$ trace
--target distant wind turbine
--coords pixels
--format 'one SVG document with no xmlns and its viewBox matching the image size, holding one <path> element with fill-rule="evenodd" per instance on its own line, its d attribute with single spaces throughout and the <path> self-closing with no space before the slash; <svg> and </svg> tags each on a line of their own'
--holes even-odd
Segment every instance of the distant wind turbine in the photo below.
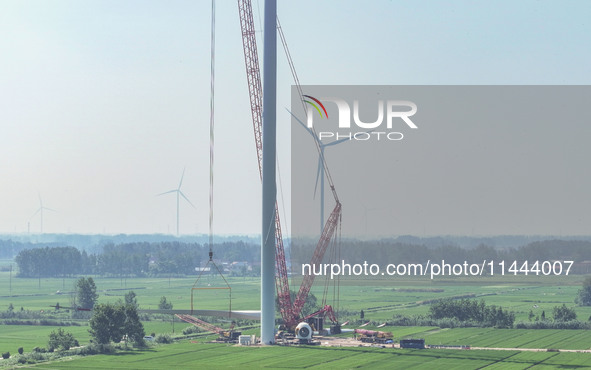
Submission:
<svg viewBox="0 0 591 370">
<path fill-rule="evenodd" d="M 156 195 L 157 196 L 159 196 L 170 193 L 176 193 L 177 217 L 177 237 L 179 234 L 179 211 L 180 199 L 181 195 L 193 208 L 196 208 L 181 190 L 182 183 L 184 177 L 185 169 L 183 169 L 183 171 L 178 187 L 175 189 L 164 192 Z"/>
<path fill-rule="evenodd" d="M 345 141 L 350 141 L 349 137 L 347 137 L 327 143 L 323 143 L 316 134 L 315 132 L 308 127 L 290 111 L 288 111 L 301 126 L 308 131 L 308 132 L 318 144 L 320 148 L 315 186 L 314 193 L 314 197 L 315 197 L 318 185 L 318 181 L 320 178 L 320 234 L 321 236 L 324 228 L 324 191 L 325 171 L 323 163 L 324 161 L 324 152 L 325 148 L 331 146 L 336 145 Z M 372 130 L 367 132 L 374 131 Z"/>
<path fill-rule="evenodd" d="M 43 211 L 46 210 L 56 212 L 55 210 L 47 207 L 44 207 L 42 201 L 40 194 L 39 193 L 39 198 L 40 206 L 36 211 L 31 217 L 32 218 L 38 214 L 39 212 L 40 214 L 40 232 L 42 235 L 43 231 Z"/>
</svg>

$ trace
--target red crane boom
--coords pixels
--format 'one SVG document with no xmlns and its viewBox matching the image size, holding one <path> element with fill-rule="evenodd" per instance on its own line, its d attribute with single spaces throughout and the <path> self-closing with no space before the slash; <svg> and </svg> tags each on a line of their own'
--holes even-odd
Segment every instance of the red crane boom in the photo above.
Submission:
<svg viewBox="0 0 591 370">
<path fill-rule="evenodd" d="M 246 70 L 254 132 L 260 178 L 262 179 L 262 93 L 262 88 L 259 65 L 253 14 L 250 0 L 238 0 L 238 5 L 239 11 Z M 277 202 L 275 208 L 276 265 L 276 289 L 279 302 L 280 311 L 283 319 L 293 316 L 291 299 L 289 291 L 289 286 L 285 255 L 281 226 Z"/>
<path fill-rule="evenodd" d="M 262 179 L 262 86 L 261 82 L 253 14 L 252 13 L 252 5 L 250 0 L 238 0 L 238 4 L 249 93 L 259 170 Z M 281 316 L 286 327 L 292 330 L 302 320 L 300 315 L 315 277 L 313 274 L 305 275 L 293 306 L 291 301 L 286 264 L 285 254 L 277 202 L 275 208 L 276 266 L 276 288 Z M 316 264 L 321 262 L 328 245 L 334 234 L 341 214 L 341 205 L 336 194 L 332 181 L 329 175 L 329 183 L 336 201 L 336 205 L 325 225 L 310 264 Z M 299 88 L 299 83 L 287 47 L 286 53 L 296 84 Z M 336 321 L 334 311 L 323 308 L 320 313 L 329 312 L 331 320 Z M 286 47 L 285 40 L 281 31 L 280 33 L 282 44 Z"/>
<path fill-rule="evenodd" d="M 175 316 L 184 321 L 192 324 L 200 328 L 211 332 L 220 334 L 225 330 L 212 324 L 208 323 L 193 316 L 189 315 L 180 314 L 176 314 Z"/>
</svg>

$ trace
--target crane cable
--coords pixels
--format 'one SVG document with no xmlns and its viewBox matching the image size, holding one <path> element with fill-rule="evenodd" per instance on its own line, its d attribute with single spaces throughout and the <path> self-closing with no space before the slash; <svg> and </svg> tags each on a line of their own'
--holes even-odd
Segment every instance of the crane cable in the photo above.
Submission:
<svg viewBox="0 0 591 370">
<path fill-rule="evenodd" d="M 214 219 L 213 206 L 214 184 L 214 136 L 214 114 L 215 88 L 214 90 L 215 82 L 215 0 L 212 0 L 211 15 L 211 35 L 210 78 L 210 171 L 209 194 L 209 260 L 212 261 L 213 255 L 212 244 L 213 246 L 213 223 Z"/>
<path fill-rule="evenodd" d="M 299 97 L 303 107 L 303 111 L 307 113 L 308 108 L 304 102 L 304 96 L 298 76 L 288 46 L 287 41 L 284 34 L 278 16 L 277 19 L 277 31 L 281 41 Z M 339 215 L 336 234 L 332 242 L 332 246 L 331 251 L 333 260 L 339 261 L 341 257 L 341 250 L 342 214 Z M 319 155 L 334 198 L 337 203 L 340 203 L 332 178 L 329 168 L 318 141 L 314 140 Z M 333 280 L 333 301 L 336 302 L 336 310 L 335 315 L 339 311 L 340 305 L 340 275 L 335 282 Z M 322 304 L 323 308 L 326 304 L 329 288 L 329 281 L 326 277 L 323 291 Z M 310 128 L 317 139 L 318 135 L 315 128 Z"/>
<path fill-rule="evenodd" d="M 214 102 L 215 92 L 214 88 L 215 78 L 215 0 L 212 0 L 211 18 L 211 54 L 210 61 L 211 65 L 210 76 L 210 160 L 209 204 L 209 259 L 205 267 L 200 272 L 191 290 L 191 315 L 194 311 L 194 292 L 199 289 L 199 283 L 203 274 L 207 270 L 207 266 L 211 263 L 222 279 L 225 285 L 222 287 L 212 287 L 208 284 L 207 289 L 228 289 L 229 295 L 229 304 L 228 317 L 231 317 L 232 309 L 231 305 L 232 301 L 231 288 L 218 266 L 213 260 L 213 228 L 214 214 L 213 210 L 214 180 L 214 127 Z M 214 270 L 210 268 L 212 275 Z"/>
<path fill-rule="evenodd" d="M 215 122 L 214 118 L 215 116 L 215 62 L 215 0 L 212 0 L 211 7 L 211 30 L 210 71 L 210 171 L 209 194 L 209 257 L 208 264 L 211 262 L 221 276 L 225 283 L 229 286 L 219 267 L 217 266 L 213 260 L 213 239 L 214 235 L 213 231 L 214 213 L 214 152 L 215 134 L 214 136 Z"/>
<path fill-rule="evenodd" d="M 214 119 L 215 115 L 215 61 L 215 0 L 212 0 L 211 7 L 211 27 L 210 74 L 210 171 L 209 194 L 209 257 L 208 264 L 211 262 L 214 266 L 228 287 L 229 285 L 218 266 L 217 266 L 213 260 L 213 242 L 214 234 L 213 230 L 214 216 L 214 151 L 215 135 L 214 137 L 215 121 Z"/>
<path fill-rule="evenodd" d="M 287 43 L 286 39 L 279 21 L 279 19 L 277 16 L 277 31 L 280 37 L 286 56 L 294 82 L 298 92 L 299 97 L 303 107 L 304 112 L 307 113 L 308 109 L 304 101 L 304 96 L 290 52 Z M 324 156 L 321 149 L 320 144 L 317 140 L 314 140 L 315 144 L 321 160 L 331 191 L 336 202 L 340 203 L 334 184 L 328 165 Z M 314 134 L 315 138 L 319 137 L 314 127 L 310 128 Z"/>
</svg>

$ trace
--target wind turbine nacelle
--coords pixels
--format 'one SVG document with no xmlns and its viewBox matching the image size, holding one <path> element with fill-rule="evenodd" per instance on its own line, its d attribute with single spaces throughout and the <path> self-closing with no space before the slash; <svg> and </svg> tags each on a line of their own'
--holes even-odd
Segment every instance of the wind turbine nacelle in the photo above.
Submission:
<svg viewBox="0 0 591 370">
<path fill-rule="evenodd" d="M 311 327 L 308 323 L 304 322 L 301 322 L 296 326 L 295 333 L 296 338 L 300 340 L 309 340 L 312 338 L 312 334 L 313 332 Z"/>
</svg>

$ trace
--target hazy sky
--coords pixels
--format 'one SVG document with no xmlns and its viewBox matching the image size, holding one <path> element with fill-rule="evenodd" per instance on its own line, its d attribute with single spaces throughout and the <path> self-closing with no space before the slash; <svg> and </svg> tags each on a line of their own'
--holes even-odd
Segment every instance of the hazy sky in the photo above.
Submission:
<svg viewBox="0 0 591 370">
<path fill-rule="evenodd" d="M 2 0 L 0 16 L 0 227 L 0 232 L 26 232 L 28 221 L 32 232 L 39 232 L 39 193 L 45 206 L 57 211 L 44 213 L 44 232 L 109 233 L 173 233 L 176 228 L 176 200 L 174 195 L 154 196 L 177 187 L 182 171 L 186 168 L 182 190 L 197 209 L 181 201 L 181 233 L 207 232 L 209 168 L 209 75 L 210 1 L 22 1 Z M 432 84 L 591 84 L 591 7 L 587 1 L 369 1 L 300 1 L 279 1 L 278 12 L 302 84 L 426 85 Z M 215 229 L 216 233 L 260 233 L 260 183 L 256 160 L 236 1 L 217 1 Z M 283 199 L 290 199 L 290 118 L 283 108 L 290 105 L 291 76 L 280 48 L 278 78 L 278 145 Z M 257 28 L 264 1 L 254 0 L 253 4 Z M 450 235 L 464 230 L 449 230 Z"/>
<path fill-rule="evenodd" d="M 361 119 L 366 122 L 376 122 L 377 100 L 410 100 L 418 107 L 411 119 L 418 129 L 411 129 L 399 118 L 392 119 L 390 130 L 384 122 L 367 135 L 353 122 L 350 128 L 337 129 L 340 114 L 332 102 L 325 102 L 328 120 L 314 114 L 313 126 L 323 138 L 322 143 L 330 143 L 335 130 L 343 137 L 355 132 L 358 140 L 346 141 L 325 148 L 325 155 L 338 195 L 343 205 L 342 235 L 366 238 L 402 235 L 495 235 L 589 235 L 591 201 L 588 192 L 591 187 L 591 174 L 587 169 L 590 156 L 591 114 L 588 108 L 591 92 L 591 86 L 347 86 L 303 86 L 303 91 L 317 98 L 336 97 L 348 102 L 357 101 Z M 319 196 L 313 199 L 318 154 L 308 133 L 296 121 L 292 128 L 292 235 L 320 234 L 317 214 L 319 207 Z M 333 197 L 326 186 L 326 218 L 335 204 Z M 303 110 L 297 96 L 294 103 L 297 112 Z M 386 134 L 397 140 L 389 141 Z"/>
</svg>

